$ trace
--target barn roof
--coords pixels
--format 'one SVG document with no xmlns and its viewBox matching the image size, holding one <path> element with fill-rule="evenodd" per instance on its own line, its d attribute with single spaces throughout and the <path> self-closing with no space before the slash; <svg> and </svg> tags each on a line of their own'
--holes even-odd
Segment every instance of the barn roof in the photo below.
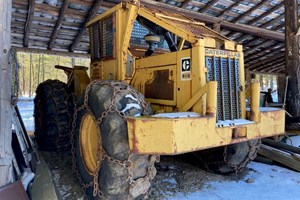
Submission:
<svg viewBox="0 0 300 200">
<path fill-rule="evenodd" d="M 244 45 L 245 63 L 245 68 L 254 71 L 272 73 L 285 73 L 285 54 L 284 31 L 285 27 L 284 4 L 284 0 L 266 0 L 262 1 L 254 0 L 160 0 L 156 1 L 152 0 L 140 0 L 145 4 L 157 4 L 161 3 L 167 5 L 167 8 L 174 8 L 192 18 L 203 22 L 212 28 L 220 26 L 221 32 L 224 36 L 228 37 L 241 44 Z M 86 31 L 85 24 L 96 15 L 101 13 L 117 4 L 121 0 L 13 0 L 12 27 L 11 26 L 12 40 L 12 46 L 19 47 L 22 51 L 25 48 L 34 49 L 51 50 L 61 52 L 72 52 L 80 54 L 87 54 L 89 50 L 89 36 Z"/>
</svg>

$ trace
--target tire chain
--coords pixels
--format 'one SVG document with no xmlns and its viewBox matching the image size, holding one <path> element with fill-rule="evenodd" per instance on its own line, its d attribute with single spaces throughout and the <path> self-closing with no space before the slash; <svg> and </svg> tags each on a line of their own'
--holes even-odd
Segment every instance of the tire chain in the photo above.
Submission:
<svg viewBox="0 0 300 200">
<path fill-rule="evenodd" d="M 119 111 L 115 104 L 115 100 L 116 96 L 120 91 L 124 91 L 124 89 L 115 89 L 119 86 L 125 86 L 127 91 L 131 92 L 136 96 L 138 101 L 142 106 L 142 110 L 146 110 L 149 105 L 131 86 L 123 84 L 119 82 L 106 81 L 98 80 L 93 80 L 87 87 L 84 94 L 84 104 L 77 108 L 77 104 L 75 99 L 75 94 L 73 94 L 74 112 L 72 125 L 71 138 L 71 150 L 73 165 L 72 163 L 73 170 L 83 189 L 85 199 L 89 199 L 86 193 L 87 188 L 93 186 L 93 197 L 97 196 L 103 199 L 107 199 L 104 194 L 100 189 L 98 178 L 98 173 L 100 169 L 100 159 L 103 160 L 106 159 L 110 162 L 120 165 L 127 169 L 129 174 L 126 180 L 130 184 L 129 188 L 133 186 L 133 184 L 138 180 L 133 180 L 132 163 L 131 159 L 132 153 L 129 154 L 128 160 L 122 161 L 109 156 L 103 147 L 100 143 L 100 140 L 98 136 L 97 163 L 95 172 L 93 175 L 93 181 L 87 184 L 84 182 L 79 173 L 78 169 L 76 165 L 76 159 L 74 143 L 74 133 L 78 114 L 76 114 L 85 108 L 91 115 L 96 122 L 99 128 L 103 120 L 110 112 L 117 112 L 120 117 L 125 120 L 125 114 Z M 100 119 L 95 119 L 91 110 L 88 104 L 88 95 L 93 84 L 113 86 L 118 86 L 114 88 L 114 92 L 111 103 L 107 110 L 102 113 Z M 148 170 L 147 168 L 147 173 L 145 177 L 137 179 L 140 180 L 145 180 L 150 181 L 154 178 L 155 174 L 155 170 L 154 163 L 159 161 L 159 155 L 150 155 L 150 162 Z M 131 193 L 129 199 L 134 199 Z M 146 196 L 147 194 L 147 190 L 143 195 Z M 100 157 L 100 153 L 102 153 L 102 157 Z M 100 132 L 98 133 L 101 137 Z"/>
<path fill-rule="evenodd" d="M 59 133 L 56 139 L 56 143 L 55 141 L 56 147 L 56 151 L 60 152 L 61 151 L 65 150 L 69 150 L 70 146 L 70 143 L 64 144 L 64 142 L 63 140 L 67 139 L 65 138 L 70 138 L 70 135 L 68 133 L 64 134 L 63 135 L 60 131 L 60 127 L 58 125 L 58 133 Z M 56 89 L 64 92 L 66 96 L 66 101 L 67 111 L 69 111 L 68 99 L 70 95 L 74 96 L 73 94 L 69 94 L 62 88 L 60 89 Z M 59 105 L 59 102 L 55 99 L 52 100 L 55 102 L 55 105 Z M 55 81 L 55 84 L 61 84 L 59 80 L 54 80 Z M 57 116 L 56 116 L 55 120 L 56 122 L 58 121 Z M 48 82 L 53 81 L 53 80 L 45 80 L 47 81 L 45 82 L 50 81 Z M 70 120 L 72 120 L 72 118 L 70 115 Z M 70 124 L 67 125 L 70 127 Z M 69 115 L 69 112 L 68 113 Z"/>
<path fill-rule="evenodd" d="M 253 140 L 247 141 L 247 145 L 248 144 L 250 149 L 248 154 L 244 161 L 239 164 L 229 164 L 229 162 L 227 160 L 227 147 L 229 146 L 225 146 L 223 154 L 224 159 L 224 163 L 230 165 L 234 170 L 236 174 L 246 167 L 248 163 L 255 159 L 255 158 L 257 154 L 258 149 L 259 149 L 261 144 L 261 140 L 259 139 L 258 138 L 257 142 L 251 141 Z"/>
</svg>

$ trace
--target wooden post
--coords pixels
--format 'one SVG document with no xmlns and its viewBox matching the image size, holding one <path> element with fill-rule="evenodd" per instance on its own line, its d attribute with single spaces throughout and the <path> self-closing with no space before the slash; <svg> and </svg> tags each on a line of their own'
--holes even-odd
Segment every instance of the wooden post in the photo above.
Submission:
<svg viewBox="0 0 300 200">
<path fill-rule="evenodd" d="M 219 33 L 221 32 L 221 23 L 214 23 L 213 26 L 213 30 L 214 30 Z"/>
<path fill-rule="evenodd" d="M 278 89 L 278 98 L 279 102 L 283 102 L 285 91 L 286 77 L 283 75 L 279 75 L 277 79 L 278 86 L 277 91 Z"/>
<path fill-rule="evenodd" d="M 11 141 L 12 127 L 11 97 L 12 77 L 12 70 L 9 64 L 9 57 L 11 46 L 11 22 L 12 0 L 7 0 L 3 1 L 0 1 L 0 64 L 0 86 L 1 84 L 0 91 L 0 187 L 4 186 L 13 181 L 12 155 Z"/>
<path fill-rule="evenodd" d="M 299 74 L 300 67 L 299 62 L 300 58 L 299 53 L 299 37 L 300 32 L 298 32 L 299 28 L 298 17 L 298 0 L 285 0 L 285 24 L 286 24 L 285 28 L 286 62 L 286 71 L 289 78 L 287 98 L 287 111 L 294 116 L 300 116 L 300 72 Z"/>
</svg>

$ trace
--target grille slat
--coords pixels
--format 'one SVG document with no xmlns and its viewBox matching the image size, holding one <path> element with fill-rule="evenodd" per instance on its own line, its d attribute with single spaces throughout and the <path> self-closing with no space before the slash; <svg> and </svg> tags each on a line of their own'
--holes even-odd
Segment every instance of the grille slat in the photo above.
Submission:
<svg viewBox="0 0 300 200">
<path fill-rule="evenodd" d="M 218 57 L 206 56 L 205 60 L 206 62 L 206 66 L 208 70 L 207 77 L 207 81 L 218 81 L 217 94 L 217 120 L 230 120 L 237 119 L 241 118 L 240 99 L 240 94 L 239 65 L 239 61 L 235 59 L 229 58 L 222 58 Z"/>
</svg>

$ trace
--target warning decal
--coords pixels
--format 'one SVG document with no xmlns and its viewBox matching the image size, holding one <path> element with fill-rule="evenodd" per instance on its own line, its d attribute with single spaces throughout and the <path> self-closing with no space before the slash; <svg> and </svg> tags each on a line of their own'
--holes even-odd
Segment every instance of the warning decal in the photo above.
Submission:
<svg viewBox="0 0 300 200">
<path fill-rule="evenodd" d="M 182 58 L 181 61 L 181 80 L 183 81 L 187 80 L 191 80 L 191 62 L 190 57 L 186 58 Z"/>
</svg>

